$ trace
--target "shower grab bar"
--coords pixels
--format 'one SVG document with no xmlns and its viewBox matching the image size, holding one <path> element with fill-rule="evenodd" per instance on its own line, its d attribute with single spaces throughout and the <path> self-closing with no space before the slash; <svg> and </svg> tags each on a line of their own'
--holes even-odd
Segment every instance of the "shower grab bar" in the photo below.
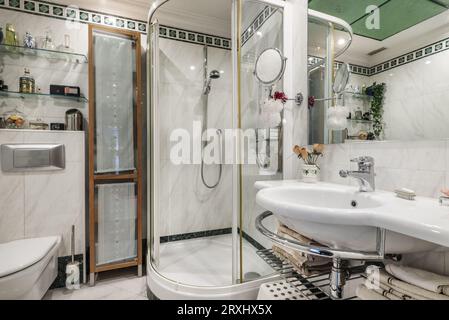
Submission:
<svg viewBox="0 0 449 320">
<path fill-rule="evenodd" d="M 272 212 L 267 211 L 257 217 L 255 224 L 258 231 L 275 243 L 304 253 L 316 256 L 337 259 L 351 260 L 370 261 L 377 261 L 385 259 L 386 229 L 381 228 L 377 228 L 376 252 L 367 252 L 352 250 L 346 250 L 334 249 L 326 247 L 312 246 L 303 244 L 297 241 L 288 239 L 270 231 L 263 225 L 263 221 L 267 218 L 273 216 Z"/>
</svg>

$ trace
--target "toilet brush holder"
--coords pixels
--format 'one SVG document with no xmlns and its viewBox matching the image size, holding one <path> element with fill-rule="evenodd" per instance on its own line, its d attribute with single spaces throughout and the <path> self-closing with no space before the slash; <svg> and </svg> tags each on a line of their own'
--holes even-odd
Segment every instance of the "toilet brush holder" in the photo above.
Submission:
<svg viewBox="0 0 449 320">
<path fill-rule="evenodd" d="M 67 264 L 66 269 L 66 288 L 69 290 L 76 290 L 80 289 L 80 263 L 78 262 L 75 262 Z"/>
<path fill-rule="evenodd" d="M 72 226 L 71 241 L 71 263 L 67 264 L 66 267 L 66 288 L 69 290 L 76 290 L 80 289 L 80 263 L 74 259 L 75 255 L 75 226 Z"/>
</svg>

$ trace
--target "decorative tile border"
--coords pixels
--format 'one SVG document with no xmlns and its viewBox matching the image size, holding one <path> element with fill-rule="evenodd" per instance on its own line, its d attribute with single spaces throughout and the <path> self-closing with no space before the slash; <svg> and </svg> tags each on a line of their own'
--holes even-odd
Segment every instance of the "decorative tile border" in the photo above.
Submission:
<svg viewBox="0 0 449 320">
<path fill-rule="evenodd" d="M 379 74 L 409 63 L 414 62 L 444 51 L 449 50 L 449 38 L 447 38 L 434 43 L 413 51 L 402 55 L 390 60 L 384 62 L 370 68 L 370 76 Z"/>
<path fill-rule="evenodd" d="M 210 230 L 191 233 L 181 234 L 170 236 L 165 236 L 160 238 L 160 243 L 166 243 L 179 241 L 195 239 L 223 235 L 232 234 L 232 228 L 225 228 L 227 229 Z M 243 232 L 243 238 L 249 242 L 253 246 L 258 250 L 262 250 L 267 249 L 258 242 L 250 236 L 245 232 Z M 237 231 L 240 232 L 240 229 Z"/>
<path fill-rule="evenodd" d="M 407 64 L 413 62 L 423 59 L 436 54 L 449 50 L 449 37 L 439 41 L 423 47 L 419 49 L 406 53 L 395 58 L 385 61 L 374 66 L 370 67 L 355 65 L 350 64 L 350 70 L 352 73 L 367 76 L 373 76 L 385 72 L 389 71 L 393 69 Z M 322 60 L 320 57 L 309 56 L 308 65 L 312 66 L 316 64 Z M 341 66 L 342 62 L 336 61 L 336 67 L 337 69 Z"/>
<path fill-rule="evenodd" d="M 350 72 L 354 74 L 366 76 L 370 76 L 370 68 L 368 67 L 357 65 L 351 64 L 349 65 L 350 69 Z M 317 57 L 313 56 L 309 56 L 308 61 L 308 66 L 310 67 L 319 63 L 324 59 Z M 339 61 L 336 61 L 334 65 L 335 69 L 339 69 L 343 63 Z"/>
<path fill-rule="evenodd" d="M 220 48 L 225 49 L 231 49 L 231 39 L 200 33 L 195 32 L 181 29 L 167 26 L 160 26 L 159 31 L 159 36 L 163 38 L 180 41 Z"/>
<path fill-rule="evenodd" d="M 123 17 L 106 14 L 71 6 L 66 6 L 44 1 L 30 0 L 0 0 L 0 8 L 28 13 L 38 15 L 84 23 L 89 23 L 107 26 L 122 29 L 141 32 L 143 34 L 147 34 L 147 26 L 145 21 L 133 20 Z M 160 26 L 160 36 L 165 38 L 220 48 L 225 49 L 231 49 L 231 39 L 181 29 L 165 26 Z"/>
<path fill-rule="evenodd" d="M 232 233 L 232 228 L 225 228 L 227 229 L 210 230 L 191 233 L 180 234 L 176 235 L 166 236 L 160 238 L 160 243 L 164 243 L 188 240 L 206 237 L 216 236 L 230 234 Z"/>
<path fill-rule="evenodd" d="M 83 23 L 91 23 L 96 24 L 140 32 L 146 35 L 147 31 L 147 26 L 145 21 L 135 20 L 123 17 L 101 13 L 72 6 L 61 5 L 45 1 L 29 0 L 0 0 L 0 9 L 5 9 L 12 10 L 39 15 Z"/>
<path fill-rule="evenodd" d="M 262 26 L 277 10 L 277 8 L 270 6 L 266 6 L 257 16 L 246 30 L 243 32 L 242 37 L 242 47 Z"/>
</svg>

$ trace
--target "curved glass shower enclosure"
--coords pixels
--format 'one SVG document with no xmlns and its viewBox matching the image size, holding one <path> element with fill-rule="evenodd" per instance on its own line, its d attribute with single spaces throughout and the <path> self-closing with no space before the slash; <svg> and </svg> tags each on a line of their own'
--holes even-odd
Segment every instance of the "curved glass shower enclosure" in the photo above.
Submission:
<svg viewBox="0 0 449 320">
<path fill-rule="evenodd" d="M 148 120 L 149 215 L 148 238 L 148 280 L 150 289 L 160 298 L 175 298 L 180 291 L 184 297 L 197 297 L 207 292 L 209 298 L 214 296 L 224 298 L 238 286 L 243 294 L 248 291 L 244 284 L 256 283 L 253 288 L 258 288 L 257 280 L 274 274 L 274 270 L 259 257 L 257 251 L 271 246 L 255 229 L 255 218 L 261 213 L 255 204 L 254 181 L 283 179 L 282 158 L 282 121 L 266 122 L 261 107 L 272 91 L 282 91 L 282 78 L 273 86 L 268 87 L 258 82 L 254 74 L 257 57 L 268 48 L 275 48 L 283 52 L 283 8 L 271 5 L 277 1 L 241 0 L 162 0 L 154 2 L 150 16 L 148 39 L 148 87 L 150 110 Z M 264 159 L 263 165 L 256 159 Z M 244 139 L 234 139 L 241 135 Z"/>
</svg>

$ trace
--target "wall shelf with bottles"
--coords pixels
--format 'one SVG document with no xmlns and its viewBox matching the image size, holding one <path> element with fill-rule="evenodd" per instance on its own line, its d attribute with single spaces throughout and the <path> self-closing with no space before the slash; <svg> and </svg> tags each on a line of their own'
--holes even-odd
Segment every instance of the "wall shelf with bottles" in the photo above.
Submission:
<svg viewBox="0 0 449 320">
<path fill-rule="evenodd" d="M 38 48 L 29 48 L 21 46 L 17 46 L 4 44 L 0 44 L 0 53 L 14 55 L 31 56 L 43 58 L 51 60 L 58 60 L 65 61 L 73 63 L 84 64 L 88 63 L 88 59 L 86 55 L 82 54 L 64 51 L 50 50 Z"/>
<path fill-rule="evenodd" d="M 87 98 L 83 96 L 79 97 L 70 96 L 54 95 L 42 93 L 24 93 L 12 91 L 0 91 L 0 97 L 13 98 L 27 99 L 34 100 L 46 100 L 50 99 L 53 100 L 57 100 L 73 102 L 88 103 L 88 99 Z"/>
</svg>

